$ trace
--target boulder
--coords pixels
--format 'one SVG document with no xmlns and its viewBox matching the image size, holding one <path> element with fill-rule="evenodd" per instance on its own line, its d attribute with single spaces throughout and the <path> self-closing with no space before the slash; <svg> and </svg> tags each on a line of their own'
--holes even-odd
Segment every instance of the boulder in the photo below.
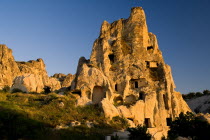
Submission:
<svg viewBox="0 0 210 140">
<path fill-rule="evenodd" d="M 105 117 L 111 120 L 113 117 L 118 116 L 119 116 L 119 113 L 117 109 L 108 99 L 104 98 L 101 102 L 103 110 L 104 111 Z"/>
<path fill-rule="evenodd" d="M 81 98 L 80 97 L 77 101 L 77 104 L 75 105 L 79 106 L 83 106 L 92 104 L 92 101 L 85 96 Z"/>
<path fill-rule="evenodd" d="M 11 90 L 18 89 L 22 90 L 24 92 L 36 92 L 38 93 L 43 91 L 44 85 L 41 77 L 37 75 L 31 74 L 23 74 L 25 75 L 18 76 L 15 78 L 12 86 Z"/>
</svg>

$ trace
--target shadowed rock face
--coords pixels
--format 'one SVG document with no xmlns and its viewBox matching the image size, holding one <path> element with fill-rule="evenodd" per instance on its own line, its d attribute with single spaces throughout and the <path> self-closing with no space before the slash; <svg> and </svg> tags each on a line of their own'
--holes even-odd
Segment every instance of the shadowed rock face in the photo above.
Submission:
<svg viewBox="0 0 210 140">
<path fill-rule="evenodd" d="M 167 120 L 173 119 L 178 116 L 182 112 L 191 111 L 180 94 L 174 90 L 175 86 L 172 75 L 170 65 L 165 64 L 162 53 L 159 49 L 156 37 L 154 34 L 148 32 L 145 14 L 141 7 L 136 7 L 131 10 L 130 18 L 126 19 L 121 19 L 110 24 L 106 21 L 104 21 L 101 27 L 100 36 L 94 42 L 90 60 L 85 60 L 85 58 L 80 59 L 75 80 L 72 86 L 74 89 L 81 90 L 81 97 L 87 96 L 90 100 L 96 100 L 96 93 L 94 89 L 100 87 L 97 104 L 100 100 L 106 116 L 112 118 L 114 114 L 119 114 L 133 121 L 136 125 L 141 124 L 149 125 L 151 133 L 157 133 L 156 136 L 165 134 L 167 129 Z M 118 112 L 108 111 L 108 108 L 112 108 L 116 107 Z M 112 104 L 112 107 L 109 106 L 108 103 Z M 102 91 L 104 95 L 102 99 Z M 164 131 L 160 133 L 156 131 Z"/>
</svg>

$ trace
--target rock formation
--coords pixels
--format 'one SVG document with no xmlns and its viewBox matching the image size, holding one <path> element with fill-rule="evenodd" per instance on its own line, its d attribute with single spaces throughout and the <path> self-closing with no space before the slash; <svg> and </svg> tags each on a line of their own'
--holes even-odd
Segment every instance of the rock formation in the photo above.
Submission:
<svg viewBox="0 0 210 140">
<path fill-rule="evenodd" d="M 86 60 L 84 57 L 80 58 L 75 79 L 71 86 L 82 98 L 86 97 L 91 100 L 93 104 L 98 104 L 102 106 L 106 117 L 111 118 L 117 115 L 123 116 L 128 120 L 136 125 L 140 124 L 144 124 L 149 127 L 149 131 L 156 139 L 160 139 L 162 135 L 166 135 L 170 122 L 182 112 L 190 111 L 189 107 L 182 98 L 181 94 L 175 91 L 175 86 L 172 75 L 170 66 L 165 63 L 161 52 L 159 49 L 156 37 L 154 34 L 148 32 L 145 14 L 141 7 L 132 8 L 130 16 L 128 19 L 121 19 L 110 24 L 106 21 L 104 21 L 101 27 L 100 36 L 96 39 L 94 43 L 90 60 Z"/>
<path fill-rule="evenodd" d="M 60 82 L 55 78 L 51 77 L 48 77 L 45 66 L 44 61 L 40 59 L 35 60 L 37 61 L 31 60 L 27 62 L 16 62 L 12 54 L 12 50 L 10 49 L 5 45 L 0 45 L 0 68 L 1 72 L 0 77 L 0 87 L 1 89 L 7 86 L 11 87 L 11 89 L 17 88 L 22 90 L 24 92 L 42 92 L 44 87 L 47 86 L 51 87 L 51 90 L 57 90 L 61 88 Z"/>
<path fill-rule="evenodd" d="M 75 75 L 70 74 L 66 75 L 61 73 L 57 73 L 52 76 L 53 77 L 59 80 L 61 84 L 61 87 L 65 88 L 70 87 L 72 82 L 75 78 Z"/>
<path fill-rule="evenodd" d="M 193 112 L 194 111 L 196 113 L 210 113 L 210 95 L 204 95 L 204 96 L 193 98 L 189 100 L 186 101 L 189 106 Z"/>
<path fill-rule="evenodd" d="M 26 62 L 15 62 L 11 49 L 9 49 L 4 45 L 0 45 L 0 68 L 1 72 L 0 77 L 0 89 L 7 85 L 13 88 L 18 88 L 26 92 L 41 92 L 45 86 L 49 86 L 53 90 L 57 90 L 62 87 L 64 88 L 71 87 L 71 92 L 79 97 L 77 101 L 77 105 L 97 104 L 103 108 L 104 113 L 107 118 L 112 119 L 112 117 L 119 116 L 124 117 L 129 122 L 131 126 L 146 125 L 149 131 L 155 139 L 161 139 L 162 136 L 167 134 L 171 120 L 178 116 L 182 112 L 191 111 L 179 92 L 175 92 L 175 87 L 170 66 L 165 64 L 162 53 L 159 49 L 156 36 L 148 31 L 145 14 L 141 7 L 136 7 L 131 10 L 130 18 L 126 19 L 121 19 L 110 24 L 106 21 L 103 22 L 99 37 L 94 42 L 91 56 L 89 60 L 87 60 L 83 57 L 80 58 L 78 65 L 76 74 L 72 75 L 56 74 L 52 77 L 48 77 L 43 60 L 39 59 Z"/>
<path fill-rule="evenodd" d="M 7 46 L 5 45 L 0 45 L 0 89 L 4 88 L 6 86 L 12 86 L 13 80 L 16 76 L 20 74 L 20 71 L 17 64 L 14 59 L 13 55 L 12 54 L 12 50 L 7 48 Z"/>
</svg>

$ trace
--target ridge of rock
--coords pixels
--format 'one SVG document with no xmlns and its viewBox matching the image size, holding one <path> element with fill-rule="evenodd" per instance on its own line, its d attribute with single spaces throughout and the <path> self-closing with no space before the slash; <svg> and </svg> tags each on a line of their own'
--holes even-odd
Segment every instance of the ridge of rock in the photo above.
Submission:
<svg viewBox="0 0 210 140">
<path fill-rule="evenodd" d="M 45 66 L 44 61 L 40 58 L 36 60 L 31 60 L 27 62 L 21 61 L 15 61 L 15 60 L 12 54 L 12 50 L 10 49 L 5 45 L 0 45 L 0 72 L 1 70 L 0 77 L 0 89 L 5 88 L 3 87 L 7 86 L 11 87 L 11 91 L 12 90 L 16 88 L 20 89 L 24 92 L 38 92 L 38 93 L 42 92 L 45 86 L 49 86 L 50 87 L 52 91 L 57 90 L 61 88 L 60 82 L 55 78 L 51 77 L 48 77 L 48 75 Z"/>
</svg>

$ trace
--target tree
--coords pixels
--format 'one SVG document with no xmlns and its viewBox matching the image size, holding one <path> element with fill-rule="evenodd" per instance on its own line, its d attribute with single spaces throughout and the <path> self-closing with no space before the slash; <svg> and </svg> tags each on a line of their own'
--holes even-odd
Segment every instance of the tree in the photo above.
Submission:
<svg viewBox="0 0 210 140">
<path fill-rule="evenodd" d="M 51 91 L 51 87 L 47 86 L 46 86 L 42 89 L 44 89 L 44 93 L 47 94 L 49 94 Z"/>
<path fill-rule="evenodd" d="M 196 92 L 195 96 L 198 97 L 200 97 L 204 95 L 200 92 Z"/>
<path fill-rule="evenodd" d="M 130 132 L 129 136 L 129 140 L 150 140 L 151 138 L 151 134 L 147 133 L 147 128 L 148 127 L 139 125 L 135 128 L 129 128 L 126 130 Z"/>
<path fill-rule="evenodd" d="M 203 93 L 205 95 L 210 95 L 210 91 L 208 90 L 204 90 Z"/>
<path fill-rule="evenodd" d="M 176 118 L 171 124 L 170 130 L 168 132 L 168 136 L 170 140 L 174 140 L 175 139 L 179 136 L 186 137 L 190 137 L 194 140 L 210 140 L 210 124 L 208 124 L 208 122 L 202 120 L 198 117 L 193 114 L 194 113 L 188 112 L 186 114 L 182 113 L 180 113 L 179 117 Z"/>
</svg>

